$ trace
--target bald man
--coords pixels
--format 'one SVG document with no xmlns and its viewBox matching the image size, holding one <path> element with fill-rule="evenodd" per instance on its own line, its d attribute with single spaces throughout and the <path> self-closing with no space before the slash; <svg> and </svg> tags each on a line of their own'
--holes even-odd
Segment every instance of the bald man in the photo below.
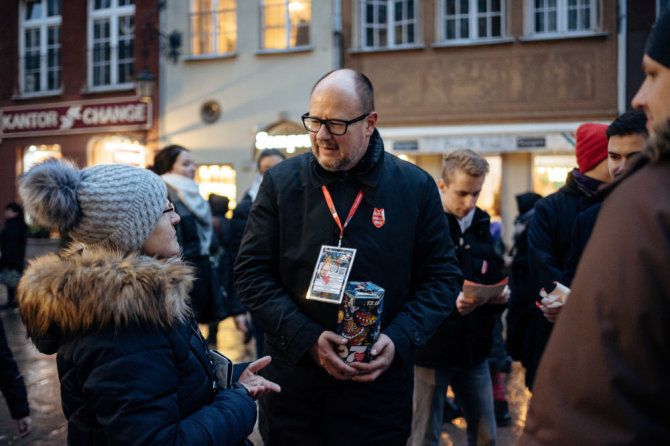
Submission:
<svg viewBox="0 0 670 446">
<path fill-rule="evenodd" d="M 301 117 L 311 139 L 312 151 L 280 163 L 266 174 L 251 211 L 236 266 L 236 285 L 240 298 L 266 332 L 265 350 L 274 360 L 263 372 L 281 385 L 282 394 L 261 400 L 260 429 L 266 445 L 315 444 L 404 445 L 409 435 L 412 413 L 413 351 L 426 341 L 453 308 L 462 280 L 448 232 L 435 181 L 426 172 L 386 152 L 378 130 L 372 83 L 363 74 L 350 70 L 338 70 L 325 75 L 313 86 L 308 111 Z M 312 278 L 319 267 L 321 249 L 356 250 L 347 280 L 372 282 L 385 290 L 380 334 L 372 349 L 372 361 L 347 364 L 337 355 L 337 348 L 347 341 L 336 333 L 339 303 L 307 298 Z"/>
</svg>

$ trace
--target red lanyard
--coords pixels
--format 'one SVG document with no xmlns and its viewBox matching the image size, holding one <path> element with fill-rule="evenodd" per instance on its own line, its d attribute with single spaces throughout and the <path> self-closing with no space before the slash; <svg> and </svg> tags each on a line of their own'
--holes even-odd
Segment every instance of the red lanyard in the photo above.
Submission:
<svg viewBox="0 0 670 446">
<path fill-rule="evenodd" d="M 340 234 L 338 242 L 338 247 L 341 247 L 341 243 L 343 236 L 344 230 L 357 210 L 362 200 L 363 196 L 362 190 L 359 190 L 356 198 L 353 203 L 347 218 L 343 226 L 338 215 L 331 196 L 326 186 L 322 184 L 322 190 L 331 214 L 336 222 L 340 229 Z"/>
</svg>

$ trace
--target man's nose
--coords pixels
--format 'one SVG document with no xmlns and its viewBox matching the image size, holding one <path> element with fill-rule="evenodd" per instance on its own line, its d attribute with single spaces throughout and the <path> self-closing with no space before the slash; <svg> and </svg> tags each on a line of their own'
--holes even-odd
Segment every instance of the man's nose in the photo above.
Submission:
<svg viewBox="0 0 670 446">
<path fill-rule="evenodd" d="M 331 135 L 325 123 L 322 123 L 319 128 L 318 132 L 317 133 L 317 138 L 320 139 L 328 139 L 332 136 Z"/>
<path fill-rule="evenodd" d="M 647 95 L 647 80 L 645 80 L 632 100 L 631 104 L 634 109 L 641 109 L 646 105 L 647 101 L 646 97 Z"/>
</svg>

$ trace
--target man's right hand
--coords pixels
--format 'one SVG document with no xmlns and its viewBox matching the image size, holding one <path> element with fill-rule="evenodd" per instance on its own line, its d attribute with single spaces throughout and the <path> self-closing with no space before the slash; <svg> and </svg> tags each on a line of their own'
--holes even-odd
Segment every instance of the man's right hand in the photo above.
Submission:
<svg viewBox="0 0 670 446">
<path fill-rule="evenodd" d="M 345 364 L 343 360 L 337 355 L 337 347 L 348 343 L 345 338 L 331 331 L 324 331 L 319 337 L 316 343 L 310 349 L 310 354 L 317 364 L 324 368 L 333 378 L 340 380 L 350 380 L 352 376 L 359 374 L 358 370 Z"/>
</svg>

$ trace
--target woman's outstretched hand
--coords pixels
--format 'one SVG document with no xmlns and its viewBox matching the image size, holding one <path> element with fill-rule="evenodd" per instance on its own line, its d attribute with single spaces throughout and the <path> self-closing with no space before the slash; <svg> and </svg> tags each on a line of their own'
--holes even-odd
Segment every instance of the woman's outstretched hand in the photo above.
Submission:
<svg viewBox="0 0 670 446">
<path fill-rule="evenodd" d="M 280 392 L 281 390 L 279 385 L 256 374 L 256 372 L 264 368 L 271 362 L 272 358 L 269 356 L 265 356 L 249 364 L 239 377 L 238 382 L 245 387 L 252 398 L 257 399 L 271 392 Z"/>
</svg>

